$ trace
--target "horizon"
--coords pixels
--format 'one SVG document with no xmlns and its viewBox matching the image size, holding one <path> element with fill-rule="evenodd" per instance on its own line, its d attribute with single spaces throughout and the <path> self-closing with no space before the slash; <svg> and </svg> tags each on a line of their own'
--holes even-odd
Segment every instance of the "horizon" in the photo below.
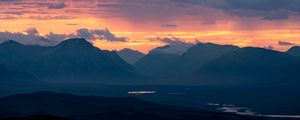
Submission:
<svg viewBox="0 0 300 120">
<path fill-rule="evenodd" d="M 300 44 L 300 31 L 299 24 L 300 17 L 298 4 L 298 0 L 282 0 L 274 1 L 270 0 L 262 1 L 258 0 L 250 1 L 218 0 L 207 1 L 205 0 L 189 0 L 185 1 L 175 0 L 168 0 L 162 1 L 158 0 L 148 1 L 137 1 L 115 0 L 111 1 L 99 0 L 78 1 L 70 0 L 47 0 L 43 1 L 31 0 L 16 0 L 10 1 L 6 0 L 0 2 L 0 7 L 5 8 L 0 10 L 0 22 L 5 24 L 0 24 L 0 42 L 5 38 L 18 38 L 23 35 L 28 39 L 36 39 L 30 41 L 31 43 L 48 44 L 39 40 L 42 37 L 51 41 L 58 41 L 62 38 L 73 36 L 85 37 L 96 46 L 102 49 L 113 50 L 119 50 L 124 48 L 128 48 L 140 51 L 145 53 L 154 48 L 175 42 L 182 42 L 193 43 L 200 41 L 205 43 L 209 42 L 219 44 L 228 44 L 243 47 L 247 46 L 269 48 L 281 51 L 285 51 L 291 47 Z M 166 38 L 170 40 L 163 40 Z"/>
<path fill-rule="evenodd" d="M 98 46 L 97 46 L 90 41 L 84 38 L 68 38 L 63 40 L 62 40 L 58 42 L 55 44 L 46 46 L 42 45 L 28 44 L 24 44 L 20 42 L 13 40 L 7 40 L 0 42 L 0 45 L 6 42 L 11 41 L 16 42 L 23 45 L 28 46 L 35 46 L 48 47 L 52 47 L 57 45 L 64 41 L 68 40 L 79 39 L 83 39 L 90 43 L 95 47 L 96 47 L 101 50 L 116 51 L 117 51 L 117 52 L 122 50 L 127 49 L 143 53 L 144 54 L 149 54 L 150 51 L 160 47 L 164 47 L 163 46 L 159 46 L 155 48 L 151 49 L 146 53 L 145 52 L 134 49 L 128 48 L 123 48 L 118 50 L 112 49 L 113 50 L 107 49 L 103 49 Z M 250 47 L 255 48 L 259 48 L 269 50 L 280 52 L 286 53 L 284 52 L 286 52 L 290 49 L 294 47 L 298 47 L 298 45 L 294 45 L 292 46 L 288 49 L 286 51 L 282 51 L 274 49 L 272 49 L 264 47 L 248 46 L 241 47 L 237 46 L 237 47 L 242 48 L 246 48 Z M 230 44 L 219 44 L 210 42 L 206 42 L 206 43 L 198 41 L 197 43 L 188 43 L 186 44 L 191 44 L 193 46 L 201 43 L 204 44 L 208 44 L 225 45 L 232 45 Z M 166 46 L 165 44 L 164 46 Z M 233 46 L 235 46 L 234 44 Z"/>
<path fill-rule="evenodd" d="M 300 0 L 0 0 L 0 120 L 16 119 L 21 120 L 89 120 L 205 120 L 293 120 L 300 118 L 300 83 Z"/>
</svg>

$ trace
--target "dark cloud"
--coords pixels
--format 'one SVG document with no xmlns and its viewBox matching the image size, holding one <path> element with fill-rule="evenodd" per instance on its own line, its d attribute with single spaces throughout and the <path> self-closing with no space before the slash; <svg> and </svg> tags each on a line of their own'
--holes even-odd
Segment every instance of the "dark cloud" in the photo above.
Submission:
<svg viewBox="0 0 300 120">
<path fill-rule="evenodd" d="M 55 16 L 47 15 L 41 16 L 43 15 L 40 15 L 36 16 L 29 16 L 28 18 L 32 19 L 41 20 L 56 20 L 69 19 L 73 19 L 76 17 L 66 16 Z"/>
<path fill-rule="evenodd" d="M 295 45 L 295 43 L 293 43 L 285 41 L 278 41 L 278 45 L 286 46 Z"/>
<path fill-rule="evenodd" d="M 2 2 L 17 2 L 22 0 L 0 0 L 0 4 Z"/>
<path fill-rule="evenodd" d="M 80 24 L 74 23 L 66 23 L 68 24 L 64 24 L 66 25 L 75 26 Z"/>
<path fill-rule="evenodd" d="M 8 15 L 4 15 L 6 16 L 0 16 L 1 21 L 2 20 L 6 20 L 17 19 L 19 17 Z"/>
<path fill-rule="evenodd" d="M 179 3 L 181 3 L 193 5 L 198 5 L 209 6 L 215 8 L 220 9 L 232 15 L 235 15 L 245 17 L 262 17 L 262 19 L 271 20 L 275 20 L 284 19 L 288 18 L 289 15 L 294 14 L 292 13 L 299 14 L 300 12 L 300 1 L 298 0 L 172 0 Z"/>
<path fill-rule="evenodd" d="M 24 13 L 24 11 L 2 11 L 4 12 L 0 12 L 0 14 L 4 14 L 13 15 L 23 15 Z"/>
<path fill-rule="evenodd" d="M 59 3 L 57 4 L 51 4 L 47 7 L 50 9 L 62 9 L 68 6 L 64 3 Z"/>
<path fill-rule="evenodd" d="M 162 27 L 173 28 L 175 28 L 179 26 L 175 24 L 165 24 L 163 25 L 162 26 Z"/>
</svg>

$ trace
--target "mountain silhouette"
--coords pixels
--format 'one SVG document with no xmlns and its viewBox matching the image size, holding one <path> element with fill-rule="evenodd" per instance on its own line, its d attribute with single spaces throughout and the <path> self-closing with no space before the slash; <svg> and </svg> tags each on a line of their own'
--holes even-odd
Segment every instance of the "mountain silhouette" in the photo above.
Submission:
<svg viewBox="0 0 300 120">
<path fill-rule="evenodd" d="M 170 45 L 166 45 L 166 46 L 156 48 L 152 50 L 146 55 L 143 57 L 138 61 L 134 64 L 134 66 L 138 72 L 139 72 L 144 75 L 151 76 L 155 75 L 160 72 L 163 68 L 172 63 L 176 60 L 179 56 L 177 52 L 174 53 L 170 52 L 165 52 L 164 49 L 169 49 L 167 48 L 171 46 Z"/>
<path fill-rule="evenodd" d="M 149 52 L 154 53 L 170 54 L 174 54 L 179 55 L 183 54 L 186 50 L 193 46 L 193 44 L 186 43 L 180 42 L 174 42 L 176 43 L 171 43 L 167 45 L 160 47 L 155 48 Z"/>
<path fill-rule="evenodd" d="M 199 43 L 190 48 L 171 64 L 167 66 L 160 72 L 160 76 L 165 76 L 177 78 L 181 78 L 186 77 L 193 74 L 195 72 L 202 67 L 202 65 L 211 61 L 223 55 L 238 49 L 238 47 L 230 45 L 220 45 L 209 43 Z"/>
<path fill-rule="evenodd" d="M 204 80 L 212 80 L 212 81 L 220 84 L 233 82 L 234 83 L 254 83 L 273 82 L 277 82 L 275 77 L 273 77 L 275 72 L 288 65 L 296 61 L 296 58 L 285 53 L 261 48 L 248 47 L 242 48 L 234 51 L 228 54 L 222 56 L 206 64 L 201 68 L 200 68 L 196 74 L 198 75 L 199 79 Z M 216 82 L 215 80 L 221 80 Z"/>
<path fill-rule="evenodd" d="M 80 38 L 73 38 L 64 41 L 55 46 L 51 47 L 31 46 L 27 46 L 19 44 L 16 44 L 16 42 L 5 42 L 0 45 L 0 57 L 0 63 L 9 68 L 27 72 L 37 76 L 42 79 L 77 79 L 75 80 L 83 79 L 87 80 L 104 79 L 116 78 L 125 77 L 133 77 L 137 75 L 133 67 L 120 58 L 115 51 L 111 51 L 101 50 L 95 47 L 90 43 L 84 39 Z"/>
<path fill-rule="evenodd" d="M 105 97 L 83 96 L 78 96 L 70 94 L 47 92 L 37 92 L 30 94 L 20 94 L 3 97 L 0 98 L 0 112 L 1 118 L 6 117 L 17 117 L 28 116 L 38 114 L 45 114 L 65 117 L 68 118 L 72 118 L 78 120 L 97 120 L 101 119 L 110 120 L 118 120 L 122 119 L 135 120 L 179 120 L 197 120 L 201 119 L 218 120 L 230 119 L 231 120 L 251 120 L 262 119 L 264 118 L 246 116 L 230 114 L 226 113 L 222 113 L 203 111 L 195 109 L 163 105 L 145 101 L 140 99 L 128 97 Z"/>
<path fill-rule="evenodd" d="M 26 46 L 12 40 L 8 40 L 0 44 L 0 64 L 8 68 L 13 69 L 20 69 L 19 66 L 24 63 L 35 59 L 42 54 L 47 51 L 52 47 L 31 46 Z"/>
<path fill-rule="evenodd" d="M 129 49 L 128 48 L 124 48 L 126 49 L 123 49 L 119 51 L 118 50 L 118 55 L 122 58 L 128 63 L 132 65 L 142 58 L 142 57 L 146 55 L 138 51 Z"/>
<path fill-rule="evenodd" d="M 300 56 L 300 46 L 294 46 L 290 48 L 287 52 L 288 54 L 296 56 Z"/>
</svg>

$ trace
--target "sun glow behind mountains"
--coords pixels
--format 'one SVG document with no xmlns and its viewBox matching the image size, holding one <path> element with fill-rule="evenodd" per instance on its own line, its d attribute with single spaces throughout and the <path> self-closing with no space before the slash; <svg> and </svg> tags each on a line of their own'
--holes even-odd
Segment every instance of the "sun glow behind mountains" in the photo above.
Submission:
<svg viewBox="0 0 300 120">
<path fill-rule="evenodd" d="M 111 32 L 117 36 L 129 38 L 126 42 L 114 42 L 102 40 L 93 41 L 94 45 L 102 49 L 117 50 L 124 48 L 130 48 L 139 50 L 145 53 L 154 48 L 160 46 L 168 44 L 154 39 L 157 37 L 167 37 L 174 36 L 183 41 L 192 43 L 196 41 L 211 42 L 221 44 L 230 44 L 237 45 L 242 47 L 246 46 L 269 47 L 277 50 L 284 51 L 293 45 L 286 45 L 278 44 L 278 41 L 285 41 L 295 45 L 299 45 L 300 28 L 299 15 L 293 7 L 289 8 L 282 4 L 276 5 L 283 11 L 278 11 L 274 8 L 262 8 L 267 3 L 259 2 L 247 3 L 249 11 L 240 8 L 230 1 L 223 0 L 219 3 L 212 2 L 204 3 L 191 0 L 187 1 L 169 0 L 162 1 L 158 0 L 148 1 L 137 1 L 115 0 L 110 1 L 102 0 L 91 0 L 87 1 L 81 0 L 50 0 L 41 1 L 33 0 L 17 0 L 7 1 L 0 1 L 0 31 L 21 32 L 28 28 L 36 28 L 42 36 L 51 32 L 61 34 L 71 34 L 78 29 L 84 28 L 91 29 L 101 29 L 108 28 Z M 231 5 L 229 9 L 214 6 L 215 3 L 221 6 L 225 4 Z M 284 3 L 289 4 L 295 2 L 292 0 L 288 0 Z M 240 5 L 246 5 L 246 3 L 241 2 Z M 256 5 L 260 7 L 252 7 Z"/>
</svg>

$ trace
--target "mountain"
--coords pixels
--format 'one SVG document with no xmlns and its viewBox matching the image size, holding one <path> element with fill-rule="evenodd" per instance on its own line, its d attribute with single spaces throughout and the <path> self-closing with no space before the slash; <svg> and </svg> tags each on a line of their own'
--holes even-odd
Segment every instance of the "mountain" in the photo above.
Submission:
<svg viewBox="0 0 300 120">
<path fill-rule="evenodd" d="M 105 97 L 83 96 L 78 96 L 69 94 L 48 92 L 35 92 L 37 93 L 25 94 L 20 94 L 3 97 L 0 98 L 0 112 L 1 118 L 18 117 L 29 116 L 37 114 L 47 114 L 80 120 L 98 120 L 102 119 L 109 120 L 118 120 L 122 119 L 135 120 L 200 120 L 222 120 L 226 119 L 235 120 L 251 120 L 262 119 L 264 118 L 246 116 L 224 113 L 211 112 L 188 108 L 171 106 L 163 105 L 145 101 L 140 99 L 128 97 Z"/>
<path fill-rule="evenodd" d="M 39 80 L 34 76 L 28 73 L 23 72 L 15 71 L 10 70 L 0 65 L 0 86 L 4 86 L 9 84 L 22 83 L 31 82 L 35 82 Z"/>
<path fill-rule="evenodd" d="M 162 69 L 176 60 L 179 56 L 178 52 L 173 53 L 171 52 L 166 52 L 165 49 L 167 49 L 171 46 L 170 45 L 166 45 L 166 46 L 156 48 L 150 51 L 149 52 L 148 54 L 143 57 L 138 61 L 134 64 L 134 66 L 138 72 L 142 73 L 140 74 L 151 76 L 156 74 L 162 70 Z"/>
<path fill-rule="evenodd" d="M 122 58 L 120 58 L 114 50 L 113 52 L 109 51 L 101 50 L 95 47 L 84 39 L 78 38 L 66 40 L 55 46 L 55 47 L 39 58 L 24 66 L 25 70 L 31 73 L 33 73 L 43 78 L 55 78 L 55 77 L 59 78 L 68 79 L 72 78 L 75 79 L 97 79 L 113 77 L 126 77 L 135 75 L 135 71 L 133 67 L 125 62 Z"/>
<path fill-rule="evenodd" d="M 26 46 L 12 40 L 8 40 L 0 44 L 0 64 L 8 68 L 13 69 L 19 69 L 18 66 L 23 63 L 27 61 L 30 61 L 36 59 L 36 57 L 42 54 L 51 48 L 49 47 L 31 46 Z"/>
<path fill-rule="evenodd" d="M 150 51 L 152 53 L 170 54 L 182 55 L 180 54 L 182 54 L 191 47 L 194 45 L 192 44 L 184 43 L 180 42 L 176 42 L 176 43 L 169 44 L 162 47 L 158 47 Z"/>
<path fill-rule="evenodd" d="M 127 63 L 114 52 L 99 49 L 95 47 L 90 43 L 84 39 L 80 38 L 73 38 L 64 41 L 55 46 L 50 47 L 32 46 L 27 46 L 11 41 L 2 43 L 0 46 L 1 53 L 0 51 L 0 63 L 9 68 L 27 72 L 32 74 L 42 79 L 52 79 L 85 80 L 106 79 L 117 78 L 121 78 L 132 77 L 136 76 L 135 68 Z"/>
<path fill-rule="evenodd" d="M 128 63 L 132 65 L 142 58 L 142 57 L 146 55 L 138 51 L 129 49 L 128 48 L 124 48 L 126 49 L 123 49 L 117 52 L 120 57 L 122 58 Z"/>
<path fill-rule="evenodd" d="M 300 56 L 300 46 L 294 46 L 290 48 L 287 52 L 288 54 L 296 56 Z"/>
<path fill-rule="evenodd" d="M 192 75 L 194 73 L 199 69 L 201 68 L 203 64 L 207 63 L 223 55 L 231 52 L 240 48 L 230 45 L 221 45 L 209 43 L 199 43 L 190 48 L 184 53 L 175 61 L 167 66 L 160 72 L 160 76 L 164 76 L 177 78 L 181 78 Z"/>
<path fill-rule="evenodd" d="M 300 73 L 299 75 L 300 67 L 300 59 L 297 59 L 293 62 L 289 63 L 289 64 L 284 66 L 277 70 L 276 71 L 273 75 L 276 77 L 273 77 L 279 80 L 285 80 L 285 83 L 288 84 L 292 84 L 296 85 L 300 83 Z"/>
<path fill-rule="evenodd" d="M 205 80 L 219 84 L 230 83 L 243 83 L 241 84 L 250 83 L 274 83 L 278 82 L 276 76 L 275 72 L 280 71 L 284 67 L 296 61 L 296 57 L 287 54 L 282 52 L 280 52 L 261 48 L 245 47 L 247 48 L 242 48 L 225 55 L 214 60 L 206 64 L 200 69 L 198 70 L 197 74 L 199 78 L 197 79 Z"/>
</svg>

